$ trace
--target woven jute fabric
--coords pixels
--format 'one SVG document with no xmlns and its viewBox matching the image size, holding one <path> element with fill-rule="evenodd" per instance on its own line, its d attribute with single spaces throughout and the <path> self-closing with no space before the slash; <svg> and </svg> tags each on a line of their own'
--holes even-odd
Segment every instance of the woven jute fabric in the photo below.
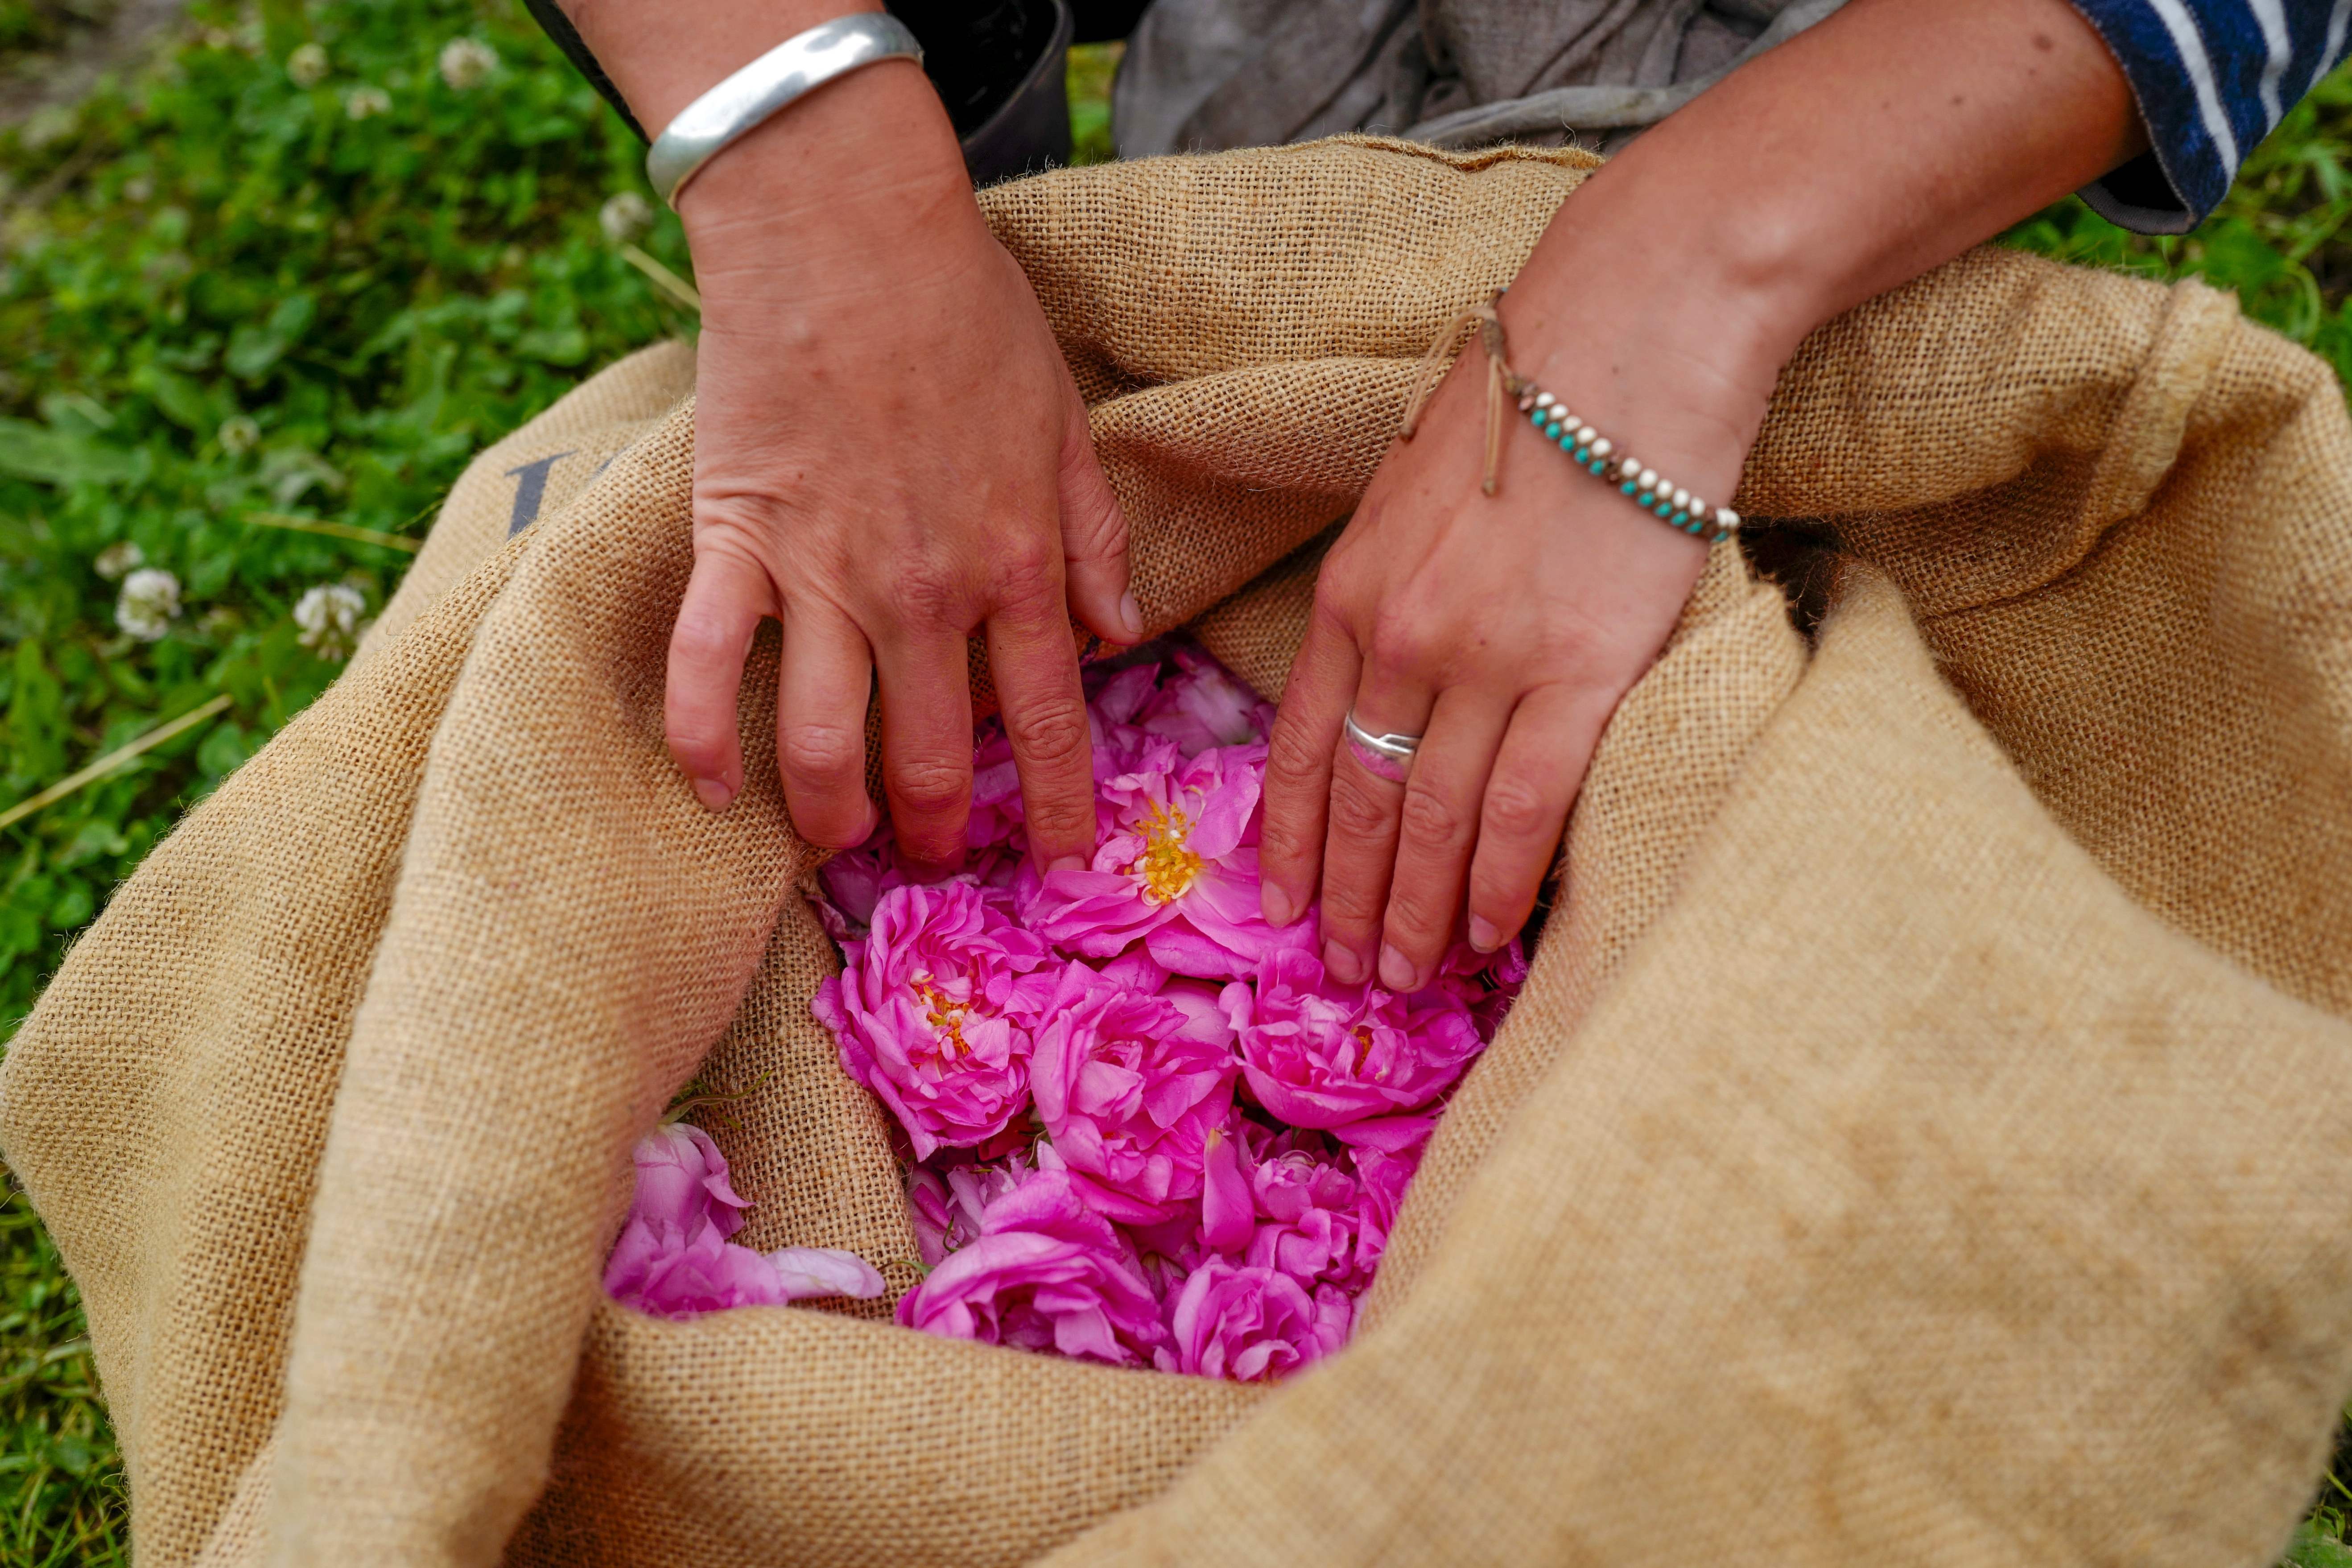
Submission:
<svg viewBox="0 0 2352 1568">
<path fill-rule="evenodd" d="M 762 767 L 724 817 L 696 807 L 662 748 L 663 654 L 690 558 L 690 361 L 672 346 L 614 366 L 470 469 L 363 658 L 153 852 L 68 959 L 0 1069 L 0 1142 L 79 1279 L 126 1457 L 142 1563 L 360 1564 L 1676 1563 L 2262 1564 L 2297 1516 L 2352 1373 L 2352 426 L 2330 373 L 2193 283 L 2172 289 L 1986 251 L 1825 326 L 1788 367 L 1738 497 L 1807 612 L 1720 545 L 1669 647 L 1611 722 L 1568 835 L 1563 881 L 1522 1000 L 1450 1106 L 1351 1348 L 1276 1391 L 1065 1363 L 899 1331 L 879 1303 L 652 1321 L 603 1301 L 597 1274 L 625 1201 L 629 1148 L 688 1078 L 749 1093 L 714 1130 L 754 1208 L 747 1240 L 856 1247 L 903 1290 L 913 1250 L 881 1113 L 841 1074 L 806 1001 L 835 961 L 801 893 L 814 865 Z M 1029 273 L 1090 404 L 1097 449 L 1135 526 L 1137 590 L 1151 626 L 1186 625 L 1261 690 L 1277 693 L 1310 604 L 1318 553 L 1391 439 L 1414 360 L 1446 317 L 1507 278 L 1591 161 L 1572 153 L 1454 156 L 1362 141 L 1063 172 L 984 193 L 990 221 Z M 773 637 L 757 644 L 740 711 L 748 755 L 772 748 Z"/>
</svg>

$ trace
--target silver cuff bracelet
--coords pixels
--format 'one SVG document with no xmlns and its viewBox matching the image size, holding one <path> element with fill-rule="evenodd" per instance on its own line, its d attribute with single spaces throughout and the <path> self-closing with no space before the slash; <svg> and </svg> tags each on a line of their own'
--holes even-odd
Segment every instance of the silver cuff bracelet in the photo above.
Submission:
<svg viewBox="0 0 2352 1568">
<path fill-rule="evenodd" d="M 677 194 L 709 159 L 792 102 L 826 82 L 866 65 L 897 58 L 922 61 L 922 50 L 913 33 L 895 16 L 877 11 L 838 17 L 798 34 L 717 84 L 681 111 L 653 142 L 646 155 L 646 172 L 657 195 L 675 208 Z"/>
</svg>

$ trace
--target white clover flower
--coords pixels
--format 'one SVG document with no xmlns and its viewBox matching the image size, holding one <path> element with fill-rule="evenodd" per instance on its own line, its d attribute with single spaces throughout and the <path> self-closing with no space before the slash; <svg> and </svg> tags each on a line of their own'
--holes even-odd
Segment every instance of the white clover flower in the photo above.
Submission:
<svg viewBox="0 0 2352 1568">
<path fill-rule="evenodd" d="M 140 641 L 154 642 L 164 637 L 181 612 L 181 584 L 172 573 L 152 567 L 132 571 L 124 581 L 115 610 L 116 622 L 122 631 Z"/>
<path fill-rule="evenodd" d="M 107 581 L 117 581 L 131 571 L 144 564 L 145 557 L 140 545 L 125 540 L 107 547 L 93 559 L 93 569 Z"/>
<path fill-rule="evenodd" d="M 318 584 L 306 591 L 293 609 L 293 619 L 301 629 L 298 641 L 323 659 L 339 660 L 348 657 L 355 646 L 360 616 L 366 605 L 362 593 L 345 584 Z"/>
<path fill-rule="evenodd" d="M 655 216 L 651 205 L 644 196 L 633 191 L 625 191 L 610 196 L 601 206 L 598 216 L 600 226 L 609 241 L 616 245 L 625 243 L 636 237 L 651 226 Z"/>
<path fill-rule="evenodd" d="M 363 85 L 352 89 L 345 98 L 345 110 L 351 121 L 362 121 L 389 111 L 392 107 L 392 98 L 384 89 L 376 86 Z"/>
<path fill-rule="evenodd" d="M 323 47 L 314 41 L 299 46 L 288 57 L 285 67 L 289 79 L 299 88 L 309 89 L 325 79 L 329 69 L 329 58 Z"/>
<path fill-rule="evenodd" d="M 459 37 L 446 44 L 438 58 L 439 72 L 446 84 L 454 90 L 467 91 L 482 84 L 499 62 L 492 47 L 471 37 Z"/>
<path fill-rule="evenodd" d="M 260 432 L 257 422 L 249 416 L 239 415 L 224 421 L 216 430 L 216 437 L 224 452 L 231 456 L 240 456 L 253 449 L 260 438 Z"/>
</svg>

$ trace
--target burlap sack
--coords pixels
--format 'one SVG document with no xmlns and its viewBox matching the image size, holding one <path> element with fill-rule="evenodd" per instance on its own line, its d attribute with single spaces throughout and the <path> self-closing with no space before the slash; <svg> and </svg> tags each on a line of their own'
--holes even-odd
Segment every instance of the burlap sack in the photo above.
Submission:
<svg viewBox="0 0 2352 1568">
<path fill-rule="evenodd" d="M 695 807 L 661 750 L 662 650 L 688 563 L 689 412 L 643 426 L 684 362 L 631 360 L 529 428 L 467 480 L 374 650 L 160 846 L 67 962 L 0 1076 L 0 1140 L 78 1276 L 126 1453 L 143 1563 L 933 1564 L 1585 1563 L 2260 1564 L 2295 1519 L 2352 1369 L 2352 427 L 2329 373 L 2193 284 L 2171 289 L 1983 252 L 1822 330 L 1788 371 L 1738 501 L 1814 585 L 1818 642 L 1721 546 L 1670 647 L 1612 721 L 1570 833 L 1567 887 L 1523 999 L 1443 1124 L 1354 1346 L 1273 1394 L 926 1339 L 857 1312 L 755 1309 L 670 1325 L 602 1302 L 597 1268 L 618 1218 L 629 1145 L 688 1075 L 761 1088 L 719 1136 L 757 1207 L 750 1240 L 856 1247 L 904 1288 L 911 1247 L 877 1110 L 841 1077 L 805 1000 L 834 959 L 794 888 L 810 865 L 762 769 L 723 819 Z M 990 219 L 1031 274 L 1091 402 L 1099 450 L 1138 529 L 1138 594 L 1153 626 L 1188 622 L 1263 690 L 1278 689 L 1311 584 L 1313 536 L 1349 508 L 1391 435 L 1412 363 L 1443 318 L 1507 276 L 1583 166 L 1575 156 L 1451 158 L 1360 142 L 1063 173 L 988 192 Z M 590 390 L 635 439 L 565 504 L 502 545 L 529 459 L 590 436 Z M 772 642 L 744 688 L 746 748 L 772 745 Z"/>
</svg>

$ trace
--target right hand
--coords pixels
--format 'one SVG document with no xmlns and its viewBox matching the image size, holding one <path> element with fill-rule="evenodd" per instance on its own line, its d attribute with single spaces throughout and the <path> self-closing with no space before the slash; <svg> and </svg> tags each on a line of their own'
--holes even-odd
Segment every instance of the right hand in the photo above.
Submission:
<svg viewBox="0 0 2352 1568">
<path fill-rule="evenodd" d="M 1027 280 L 980 216 L 946 113 L 917 68 L 892 61 L 826 85 L 713 160 L 680 196 L 704 305 L 698 371 L 692 574 L 670 643 L 665 723 L 670 750 L 707 807 L 723 811 L 743 784 L 736 700 L 747 652 L 762 616 L 782 621 L 776 757 L 796 830 L 820 847 L 854 846 L 877 826 L 865 784 L 869 677 L 879 670 L 884 781 L 900 854 L 919 874 L 941 875 L 961 864 L 972 770 L 966 637 L 982 628 L 1019 770 L 1031 849 L 1041 869 L 1086 861 L 1096 847 L 1088 731 L 1068 615 L 1115 644 L 1140 641 L 1143 627 L 1129 586 L 1125 521 L 1093 455 L 1085 409 Z"/>
</svg>

